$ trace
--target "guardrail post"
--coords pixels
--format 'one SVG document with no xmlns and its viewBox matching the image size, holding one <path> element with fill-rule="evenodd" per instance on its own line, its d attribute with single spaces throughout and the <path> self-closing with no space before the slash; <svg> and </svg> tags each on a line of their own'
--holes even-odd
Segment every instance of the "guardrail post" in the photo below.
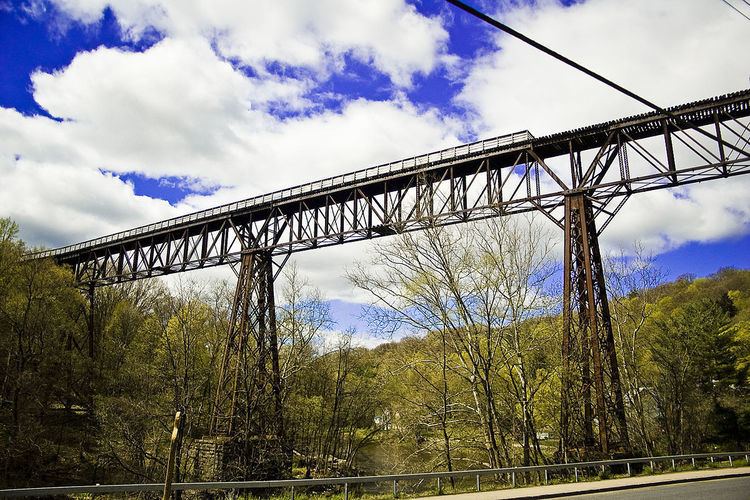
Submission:
<svg viewBox="0 0 750 500">
<path fill-rule="evenodd" d="M 651 473 L 654 473 L 655 472 L 654 463 L 651 459 L 649 462 L 651 470 Z"/>
<path fill-rule="evenodd" d="M 293 486 L 291 486 L 291 500 L 295 500 L 295 487 Z"/>
<path fill-rule="evenodd" d="M 512 483 L 512 487 L 515 487 L 516 485 L 516 476 L 515 471 L 512 471 L 511 476 Z"/>
<path fill-rule="evenodd" d="M 746 465 L 750 465 L 750 461 L 748 459 L 748 454 L 745 454 L 745 457 Z"/>
<path fill-rule="evenodd" d="M 695 468 L 695 458 L 693 457 L 692 456 L 691 460 L 693 468 Z"/>
<path fill-rule="evenodd" d="M 350 484 L 346 483 L 344 485 L 344 500 L 348 500 L 349 498 L 349 485 Z"/>
<path fill-rule="evenodd" d="M 730 463 L 730 467 L 734 466 L 733 465 L 732 456 L 730 455 L 728 455 L 729 463 Z"/>
<path fill-rule="evenodd" d="M 628 476 L 632 476 L 631 467 L 630 462 L 626 463 L 627 467 L 627 472 Z"/>
<path fill-rule="evenodd" d="M 714 458 L 712 455 L 710 458 L 710 462 L 713 463 L 714 463 Z"/>
<path fill-rule="evenodd" d="M 544 469 L 544 484 L 547 485 L 548 483 L 548 470 L 546 469 Z"/>
<path fill-rule="evenodd" d="M 180 411 L 176 411 L 174 419 L 173 430 L 171 437 L 171 441 L 166 470 L 166 474 L 163 492 L 162 500 L 169 500 L 171 496 L 173 474 L 178 442 L 179 442 L 182 427 L 181 423 L 182 419 L 182 415 Z"/>
<path fill-rule="evenodd" d="M 398 480 L 394 480 L 393 483 L 393 496 L 394 498 L 398 498 Z"/>
<path fill-rule="evenodd" d="M 575 482 L 578 482 L 578 468 L 576 467 L 574 467 Z"/>
<path fill-rule="evenodd" d="M 481 487 L 480 476 L 478 473 L 476 476 L 476 490 L 477 492 L 481 491 Z"/>
<path fill-rule="evenodd" d="M 675 459 L 673 459 L 671 460 L 672 464 L 672 470 L 676 470 L 675 461 Z"/>
<path fill-rule="evenodd" d="M 437 477 L 437 494 L 440 495 L 442 494 L 442 479 L 441 477 Z"/>
</svg>

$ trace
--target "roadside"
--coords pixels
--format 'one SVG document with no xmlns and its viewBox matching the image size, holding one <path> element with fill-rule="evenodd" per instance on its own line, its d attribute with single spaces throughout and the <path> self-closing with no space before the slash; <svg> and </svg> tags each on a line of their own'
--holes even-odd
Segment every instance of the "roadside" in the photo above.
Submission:
<svg viewBox="0 0 750 500">
<path fill-rule="evenodd" d="M 493 500 L 535 498 L 550 498 L 583 494 L 648 487 L 652 486 L 744 476 L 750 476 L 750 467 L 735 467 L 682 472 L 668 473 L 664 474 L 613 479 L 590 482 L 567 483 L 545 486 L 537 486 L 515 489 L 509 489 L 427 497 L 423 496 L 421 500 L 481 500 Z"/>
</svg>

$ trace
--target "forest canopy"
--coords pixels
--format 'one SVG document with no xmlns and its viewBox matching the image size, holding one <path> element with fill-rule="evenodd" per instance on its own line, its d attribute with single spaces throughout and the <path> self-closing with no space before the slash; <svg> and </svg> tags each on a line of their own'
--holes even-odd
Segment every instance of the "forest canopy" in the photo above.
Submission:
<svg viewBox="0 0 750 500">
<path fill-rule="evenodd" d="M 367 316 L 374 336 L 398 332 L 400 337 L 370 349 L 357 346 L 351 333 L 336 331 L 326 299 L 290 264 L 276 281 L 276 315 L 284 426 L 293 454 L 287 475 L 298 477 L 452 470 L 555 462 L 560 416 L 561 331 L 559 269 L 552 237 L 527 218 L 510 221 L 504 219 L 394 236 L 376 245 L 372 254 L 347 271 L 352 283 L 373 297 Z M 97 289 L 94 310 L 69 271 L 50 260 L 25 260 L 27 249 L 12 221 L 0 218 L 0 484 L 5 487 L 83 483 L 158 482 L 163 478 L 174 413 L 181 410 L 187 417 L 174 480 L 193 480 L 194 444 L 208 433 L 222 350 L 228 330 L 233 284 L 182 280 L 169 287 L 155 278 Z M 741 449 L 750 443 L 750 270 L 722 269 L 707 278 L 685 276 L 668 283 L 652 259 L 641 254 L 609 259 L 606 277 L 633 454 L 685 453 L 719 449 Z"/>
</svg>

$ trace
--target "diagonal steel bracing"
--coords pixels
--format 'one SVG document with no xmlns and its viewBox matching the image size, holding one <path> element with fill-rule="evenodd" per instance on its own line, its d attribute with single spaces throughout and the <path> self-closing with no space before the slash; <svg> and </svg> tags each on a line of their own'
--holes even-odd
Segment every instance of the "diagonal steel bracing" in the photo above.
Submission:
<svg viewBox="0 0 750 500">
<path fill-rule="evenodd" d="M 625 416 L 625 410 L 602 264 L 592 204 L 583 193 L 565 197 L 565 248 L 564 252 L 562 370 L 560 453 L 567 461 L 569 453 L 575 451 L 579 457 L 594 449 L 608 455 L 612 451 L 627 452 L 630 447 Z M 594 417 L 596 417 L 597 438 L 594 434 Z M 592 405 L 592 387 L 595 403 Z"/>
<path fill-rule="evenodd" d="M 242 255 L 231 314 L 229 329 L 221 364 L 210 424 L 210 435 L 236 438 L 234 445 L 248 448 L 236 454 L 234 467 L 240 468 L 240 477 L 251 470 L 265 469 L 273 478 L 282 473 L 274 462 L 287 454 L 284 420 L 281 397 L 281 382 L 276 322 L 274 287 L 274 270 L 271 253 L 267 251 L 250 251 Z"/>
</svg>

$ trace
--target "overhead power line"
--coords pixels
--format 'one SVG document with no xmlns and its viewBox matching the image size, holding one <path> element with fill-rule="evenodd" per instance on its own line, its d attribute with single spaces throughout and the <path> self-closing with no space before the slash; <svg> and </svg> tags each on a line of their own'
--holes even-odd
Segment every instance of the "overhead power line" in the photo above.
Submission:
<svg viewBox="0 0 750 500">
<path fill-rule="evenodd" d="M 670 115 L 666 110 L 650 101 L 629 90 L 607 78 L 555 51 L 506 25 L 471 6 L 459 0 L 447 0 L 448 2 L 470 14 L 541 51 L 562 62 L 588 75 L 633 99 L 660 113 Z"/>
<path fill-rule="evenodd" d="M 749 21 L 750 21 L 750 17 L 741 11 L 736 7 L 732 4 L 726 0 L 722 0 L 723 2 L 731 8 L 742 16 Z M 750 6 L 750 2 L 746 1 L 748 0 L 743 0 L 744 3 Z"/>
</svg>

